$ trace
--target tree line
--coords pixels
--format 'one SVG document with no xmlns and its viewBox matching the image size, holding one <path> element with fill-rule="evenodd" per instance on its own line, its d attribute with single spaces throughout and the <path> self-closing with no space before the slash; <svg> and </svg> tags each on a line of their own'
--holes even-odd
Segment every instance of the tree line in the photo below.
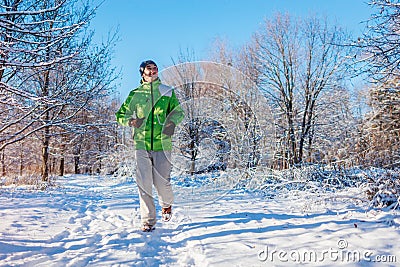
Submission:
<svg viewBox="0 0 400 267">
<path fill-rule="evenodd" d="M 195 172 L 195 162 L 202 149 L 200 143 L 212 139 L 222 161 L 228 157 L 222 153 L 234 154 L 232 147 L 245 141 L 239 136 L 230 136 L 228 141 L 229 127 L 222 128 L 234 121 L 242 121 L 231 133 L 245 132 L 249 137 L 246 141 L 247 147 L 240 146 L 237 151 L 248 153 L 247 167 L 262 164 L 275 169 L 284 169 L 304 164 L 336 164 L 346 166 L 369 166 L 395 168 L 399 166 L 399 122 L 399 89 L 400 5 L 395 1 L 372 1 L 375 12 L 365 24 L 363 36 L 355 37 L 347 34 L 345 30 L 321 17 L 296 18 L 288 14 L 278 14 L 264 21 L 248 43 L 238 50 L 230 49 L 228 43 L 221 41 L 213 44 L 213 52 L 206 60 L 235 68 L 252 82 L 247 88 L 249 94 L 243 93 L 240 99 L 234 92 L 242 78 L 214 77 L 225 90 L 221 90 L 213 85 L 191 83 L 187 75 L 197 75 L 187 69 L 179 71 L 186 75 L 179 91 L 180 97 L 184 100 L 189 117 L 182 131 L 182 145 L 177 152 L 190 156 L 189 173 Z M 89 23 L 95 15 L 96 7 L 89 2 L 57 0 L 48 1 L 22 0 L 3 0 L 0 9 L 0 110 L 1 114 L 0 133 L 0 163 L 2 176 L 32 174 L 40 174 L 42 180 L 47 182 L 52 174 L 61 175 L 68 173 L 109 173 L 120 171 L 129 164 L 131 141 L 129 130 L 117 126 L 113 115 L 120 103 L 114 96 L 117 71 L 110 63 L 115 35 L 100 45 L 94 43 Z M 219 97 L 213 100 L 229 104 L 236 115 L 218 120 L 200 120 L 197 116 L 206 114 L 192 109 L 208 107 L 211 100 L 204 101 L 206 95 L 201 93 L 206 86 Z M 260 130 L 267 137 L 268 147 L 260 151 Z M 174 61 L 180 63 L 194 61 L 190 56 L 179 55 Z M 250 90 L 258 90 L 266 100 L 257 103 L 258 95 Z M 266 126 L 261 129 L 253 122 L 255 118 L 264 122 Z M 214 114 L 214 107 L 207 110 Z"/>
</svg>

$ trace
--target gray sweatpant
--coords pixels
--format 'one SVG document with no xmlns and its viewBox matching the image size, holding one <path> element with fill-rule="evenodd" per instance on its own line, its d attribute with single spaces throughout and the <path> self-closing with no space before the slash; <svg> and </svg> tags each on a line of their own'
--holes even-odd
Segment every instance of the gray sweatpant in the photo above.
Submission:
<svg viewBox="0 0 400 267">
<path fill-rule="evenodd" d="M 153 196 L 153 184 L 157 192 L 160 206 L 166 208 L 172 205 L 174 198 L 172 188 L 170 181 L 171 161 L 171 151 L 154 151 L 136 150 L 136 182 L 139 190 L 140 208 L 142 225 L 143 224 L 155 225 L 156 221 L 156 213 L 155 202 Z"/>
</svg>

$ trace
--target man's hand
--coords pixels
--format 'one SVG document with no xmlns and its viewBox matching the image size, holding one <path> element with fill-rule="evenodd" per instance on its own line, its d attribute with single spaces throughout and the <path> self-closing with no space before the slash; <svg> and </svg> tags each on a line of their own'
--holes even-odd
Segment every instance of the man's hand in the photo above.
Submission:
<svg viewBox="0 0 400 267">
<path fill-rule="evenodd" d="M 172 136 L 174 133 L 175 128 L 175 124 L 172 122 L 167 122 L 164 126 L 164 128 L 162 132 L 167 135 L 170 136 Z"/>
<path fill-rule="evenodd" d="M 139 128 L 142 124 L 144 119 L 142 118 L 140 118 L 134 119 L 133 118 L 129 120 L 129 126 L 136 128 Z"/>
</svg>

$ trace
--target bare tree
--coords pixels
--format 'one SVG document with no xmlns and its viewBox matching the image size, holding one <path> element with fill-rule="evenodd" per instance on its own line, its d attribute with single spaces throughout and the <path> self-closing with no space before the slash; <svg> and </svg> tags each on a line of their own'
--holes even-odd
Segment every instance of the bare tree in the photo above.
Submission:
<svg viewBox="0 0 400 267">
<path fill-rule="evenodd" d="M 366 23 L 366 29 L 363 38 L 359 38 L 357 44 L 362 50 L 362 55 L 356 58 L 357 63 L 363 63 L 362 72 L 365 72 L 376 81 L 384 82 L 384 81 L 393 77 L 398 78 L 400 74 L 400 3 L 396 0 L 376 0 L 368 2 L 376 11 Z"/>
<path fill-rule="evenodd" d="M 400 98 L 399 83 L 398 79 L 393 79 L 381 84 L 377 84 L 369 89 L 369 103 L 371 107 L 371 111 L 366 114 L 366 122 L 363 126 L 363 140 L 365 140 L 363 155 L 364 164 L 368 166 L 373 166 L 389 168 L 394 168 L 400 166 L 400 158 L 399 154 L 400 150 Z"/>
<path fill-rule="evenodd" d="M 0 41 L 0 81 L 6 82 L 22 69 L 29 68 L 41 67 L 53 64 L 75 56 L 73 55 L 60 55 L 49 57 L 45 61 L 42 54 L 51 49 L 55 51 L 54 47 L 58 46 L 82 27 L 88 21 L 82 21 L 75 24 L 66 24 L 56 29 L 54 26 L 68 20 L 68 14 L 64 13 L 60 21 L 49 21 L 48 19 L 58 13 L 62 8 L 66 6 L 68 1 L 64 0 L 47 0 L 43 1 L 35 0 L 3 0 L 0 9 L 0 26 L 1 30 Z M 57 35 L 58 38 L 49 39 L 49 34 Z"/>
<path fill-rule="evenodd" d="M 3 66 L 10 67 L 15 66 L 20 67 L 2 88 L 7 93 L 3 94 L 4 111 L 14 114 L 3 121 L 0 130 L 1 136 L 0 151 L 12 144 L 34 135 L 42 144 L 42 180 L 47 181 L 49 175 L 50 137 L 74 133 L 80 136 L 90 126 L 98 123 L 98 117 L 84 122 L 75 119 L 81 114 L 91 111 L 92 107 L 90 103 L 97 101 L 110 94 L 112 81 L 116 78 L 115 70 L 109 66 L 110 55 L 113 39 L 98 47 L 93 47 L 91 39 L 92 32 L 87 31 L 89 21 L 94 15 L 95 8 L 90 6 L 89 2 L 83 5 L 78 1 L 40 1 L 28 9 L 17 13 L 25 18 L 31 24 L 38 25 L 38 34 L 22 28 L 21 33 L 23 37 L 16 40 L 21 42 L 21 52 L 30 51 L 26 57 L 22 54 L 17 54 L 13 60 Z M 29 58 L 28 63 L 22 60 Z M 71 134 L 70 139 L 75 139 Z"/>
<path fill-rule="evenodd" d="M 261 85 L 274 111 L 276 125 L 277 151 L 281 151 L 278 156 L 283 160 L 282 166 L 287 167 L 292 164 L 297 164 L 305 161 L 305 150 L 310 151 L 313 147 L 315 129 L 324 122 L 316 114 L 322 96 L 327 91 L 336 90 L 340 88 L 346 72 L 346 58 L 348 51 L 341 45 L 346 37 L 345 33 L 337 26 L 329 27 L 327 20 L 320 20 L 314 17 L 304 20 L 294 19 L 288 15 L 277 14 L 274 19 L 265 21 L 264 27 L 254 35 L 254 41 L 247 49 L 251 62 L 256 69 L 255 74 L 258 79 L 257 83 Z"/>
<path fill-rule="evenodd" d="M 252 168 L 259 164 L 262 153 L 263 154 L 260 141 L 263 136 L 259 120 L 268 117 L 264 114 L 260 115 L 259 111 L 264 99 L 260 94 L 257 87 L 241 72 L 230 64 L 224 64 L 213 61 L 186 62 L 172 66 L 162 72 L 161 79 L 165 82 L 175 87 L 185 113 L 185 121 L 178 127 L 177 144 L 179 150 L 178 154 L 181 158 L 180 162 L 183 170 L 192 174 L 229 168 Z"/>
<path fill-rule="evenodd" d="M 399 117 L 400 89 L 399 83 L 400 77 L 400 5 L 398 0 L 375 0 L 368 3 L 375 11 L 366 23 L 366 30 L 362 38 L 358 38 L 357 45 L 361 50 L 360 56 L 355 57 L 356 66 L 360 66 L 360 73 L 366 75 L 370 78 L 369 95 L 369 103 L 371 110 L 366 114 L 364 123 L 362 129 L 362 138 L 359 143 L 360 153 L 360 161 L 367 166 L 391 167 L 391 168 L 399 166 L 400 160 L 398 155 L 400 147 L 398 146 L 400 129 Z"/>
<path fill-rule="evenodd" d="M 361 116 L 357 117 L 354 111 L 358 105 L 353 99 L 353 94 L 345 88 L 335 88 L 337 89 L 324 93 L 320 98 L 321 105 L 317 105 L 315 112 L 315 121 L 319 124 L 312 127 L 312 144 L 307 144 L 307 155 L 305 155 L 310 162 L 314 162 L 347 167 L 359 164 L 357 151 L 355 148 L 360 140 Z"/>
</svg>

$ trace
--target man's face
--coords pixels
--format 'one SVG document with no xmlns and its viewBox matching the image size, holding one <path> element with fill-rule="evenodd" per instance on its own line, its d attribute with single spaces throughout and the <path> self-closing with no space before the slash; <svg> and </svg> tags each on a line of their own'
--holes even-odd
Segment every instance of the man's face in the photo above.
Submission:
<svg viewBox="0 0 400 267">
<path fill-rule="evenodd" d="M 146 66 L 143 73 L 143 79 L 147 82 L 151 82 L 155 81 L 158 77 L 158 70 L 157 66 L 153 64 L 150 64 Z"/>
</svg>

